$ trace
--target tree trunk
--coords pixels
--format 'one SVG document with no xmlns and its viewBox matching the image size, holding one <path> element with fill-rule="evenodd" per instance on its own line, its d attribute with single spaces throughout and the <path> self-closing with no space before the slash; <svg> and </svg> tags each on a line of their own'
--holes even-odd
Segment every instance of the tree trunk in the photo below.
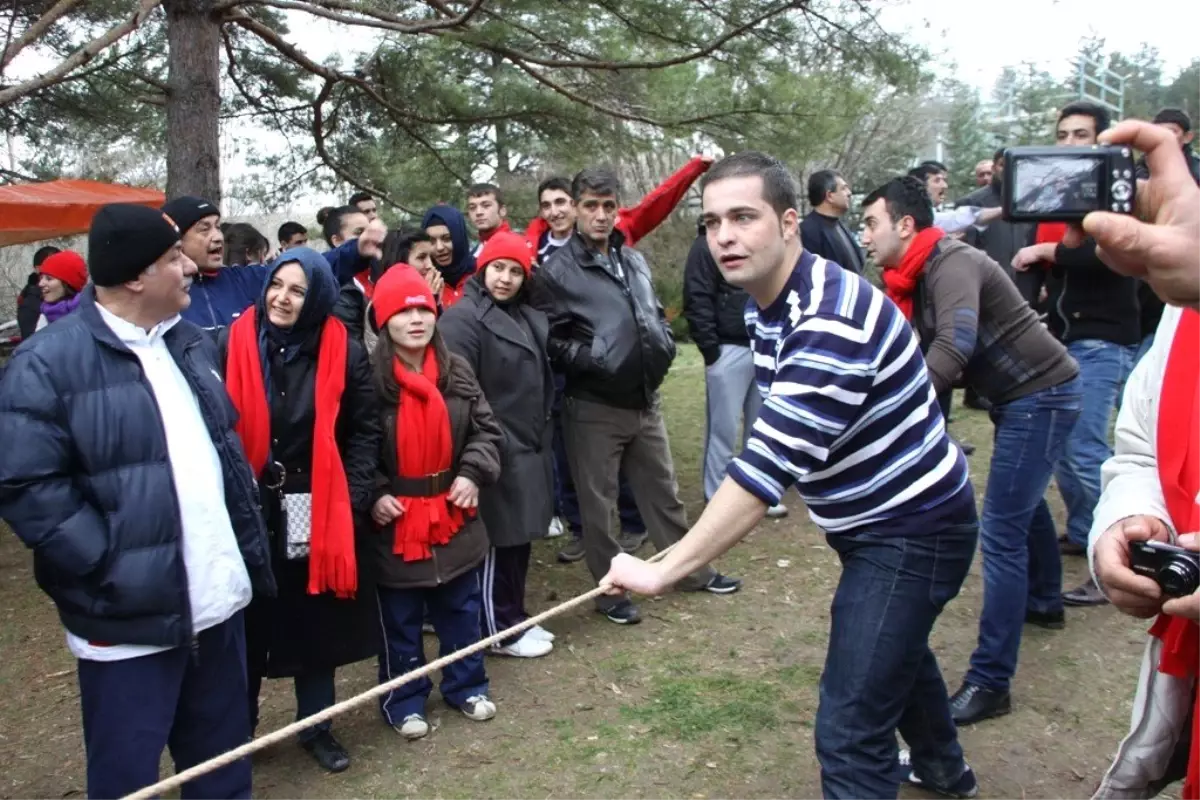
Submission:
<svg viewBox="0 0 1200 800">
<path fill-rule="evenodd" d="M 214 0 L 163 0 L 167 18 L 168 57 L 167 144 L 167 196 L 194 195 L 215 204 L 220 202 L 220 26 L 212 11 Z"/>
</svg>

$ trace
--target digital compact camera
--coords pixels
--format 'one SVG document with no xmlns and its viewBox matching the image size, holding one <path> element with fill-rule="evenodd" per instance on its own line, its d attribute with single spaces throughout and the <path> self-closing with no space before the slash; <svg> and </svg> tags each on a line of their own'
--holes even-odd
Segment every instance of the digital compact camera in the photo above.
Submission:
<svg viewBox="0 0 1200 800">
<path fill-rule="evenodd" d="M 1003 209 L 1005 219 L 1014 222 L 1078 222 L 1091 211 L 1106 211 L 1130 214 L 1134 212 L 1136 191 L 1135 164 L 1132 149 L 1126 146 L 1044 146 L 1012 147 L 1004 151 Z"/>
<path fill-rule="evenodd" d="M 1195 593 L 1200 587 L 1200 553 L 1155 541 L 1131 543 L 1131 566 L 1133 571 L 1154 579 L 1160 587 L 1164 595 L 1171 597 L 1183 597 Z"/>
</svg>

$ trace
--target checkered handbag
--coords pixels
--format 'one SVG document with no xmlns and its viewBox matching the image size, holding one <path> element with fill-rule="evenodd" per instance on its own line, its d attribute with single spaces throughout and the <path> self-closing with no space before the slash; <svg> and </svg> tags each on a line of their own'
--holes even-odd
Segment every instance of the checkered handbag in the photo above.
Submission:
<svg viewBox="0 0 1200 800">
<path fill-rule="evenodd" d="M 286 530 L 285 555 L 288 560 L 307 558 L 310 552 L 312 517 L 312 493 L 283 494 L 283 508 Z"/>
</svg>

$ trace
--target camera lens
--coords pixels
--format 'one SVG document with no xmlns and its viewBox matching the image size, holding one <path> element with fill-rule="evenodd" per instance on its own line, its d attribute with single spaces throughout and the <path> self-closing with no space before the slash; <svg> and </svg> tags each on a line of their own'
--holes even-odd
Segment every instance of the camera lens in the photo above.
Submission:
<svg viewBox="0 0 1200 800">
<path fill-rule="evenodd" d="M 1183 597 L 1195 593 L 1200 587 L 1200 566 L 1190 559 L 1173 556 L 1158 571 L 1158 582 L 1165 595 L 1173 597 Z"/>
</svg>

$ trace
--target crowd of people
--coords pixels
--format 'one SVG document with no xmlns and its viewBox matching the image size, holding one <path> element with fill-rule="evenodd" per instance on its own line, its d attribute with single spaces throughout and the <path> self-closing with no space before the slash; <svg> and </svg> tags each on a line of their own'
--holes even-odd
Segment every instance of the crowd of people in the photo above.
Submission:
<svg viewBox="0 0 1200 800">
<path fill-rule="evenodd" d="M 90 797 L 120 796 L 155 782 L 164 747 L 181 771 L 238 745 L 254 734 L 263 679 L 291 678 L 298 720 L 334 705 L 337 668 L 375 657 L 381 684 L 425 664 L 424 633 L 447 655 L 530 619 L 524 596 L 534 540 L 561 534 L 560 562 L 583 561 L 604 592 L 595 610 L 618 625 L 642 620 L 630 593 L 653 595 L 672 587 L 727 596 L 743 585 L 711 564 L 764 517 L 787 514 L 783 496 L 793 486 L 842 562 L 814 736 L 825 797 L 893 797 L 903 781 L 954 798 L 977 793 L 956 728 L 1008 713 L 1024 624 L 1062 629 L 1067 605 L 1114 604 L 1144 616 L 1163 612 L 1146 658 L 1172 668 L 1175 716 L 1155 720 L 1182 742 L 1195 692 L 1195 601 L 1164 601 L 1154 582 L 1129 572 L 1129 541 L 1199 531 L 1200 444 L 1171 450 L 1171 474 L 1156 472 L 1158 414 L 1196 417 L 1196 342 L 1198 208 L 1181 210 L 1178 145 L 1190 156 L 1191 122 L 1177 110 L 1112 131 L 1104 108 L 1079 102 L 1061 109 L 1055 130 L 1062 145 L 1131 140 L 1146 152 L 1143 203 L 1160 226 L 1094 214 L 1081 231 L 1057 225 L 1019 226 L 1001 218 L 1002 154 L 975 167 L 979 189 L 957 204 L 945 204 L 947 168 L 929 161 L 865 194 L 861 238 L 844 223 L 854 194 L 836 170 L 808 177 L 809 214 L 802 220 L 795 182 L 778 160 L 757 152 L 693 159 L 634 206 L 625 207 L 617 175 L 599 167 L 540 183 L 537 219 L 514 231 L 500 186 L 469 187 L 465 211 L 439 203 L 411 230 L 388 231 L 367 193 L 317 215 L 326 250 L 311 250 L 305 226 L 285 222 L 273 243 L 249 224 L 222 222 L 217 206 L 199 197 L 174 197 L 159 210 L 115 203 L 96 214 L 83 256 L 39 250 L 32 328 L 0 381 L 0 514 L 33 552 L 37 582 L 56 604 L 78 666 Z M 699 178 L 703 212 L 685 269 L 684 316 L 705 364 L 704 512 L 693 528 L 680 499 L 659 391 L 677 351 L 646 258 L 632 246 L 660 224 Z M 984 598 L 977 645 L 961 687 L 949 694 L 928 637 L 944 606 L 959 593 L 978 546 L 982 551 Z M 966 448 L 948 435 L 950 393 L 958 386 L 994 420 L 995 440 L 982 509 L 977 512 Z M 441 671 L 442 701 L 477 722 L 498 714 L 481 652 Z M 431 681 L 422 678 L 381 697 L 381 718 L 405 739 L 427 737 Z M 249 797 L 251 764 L 243 759 L 185 784 L 184 797 Z M 302 732 L 299 742 L 325 771 L 347 770 L 352 758 L 326 722 Z M 493 646 L 494 657 L 538 658 L 554 651 L 554 633 L 536 625 Z M 1090 537 L 1097 579 L 1063 592 L 1062 556 L 1087 555 Z M 1163 780 L 1142 771 L 1117 763 L 1104 781 L 1113 793 Z M 1059 538 L 1044 495 L 1053 476 L 1068 508 L 1066 535 Z M 669 555 L 655 564 L 633 558 L 646 540 Z M 868 258 L 882 269 L 881 289 L 861 277 Z M 1109 418 L 1120 404 L 1115 459 L 1108 441 Z M 1195 752 L 1184 796 L 1196 797 Z"/>
</svg>

